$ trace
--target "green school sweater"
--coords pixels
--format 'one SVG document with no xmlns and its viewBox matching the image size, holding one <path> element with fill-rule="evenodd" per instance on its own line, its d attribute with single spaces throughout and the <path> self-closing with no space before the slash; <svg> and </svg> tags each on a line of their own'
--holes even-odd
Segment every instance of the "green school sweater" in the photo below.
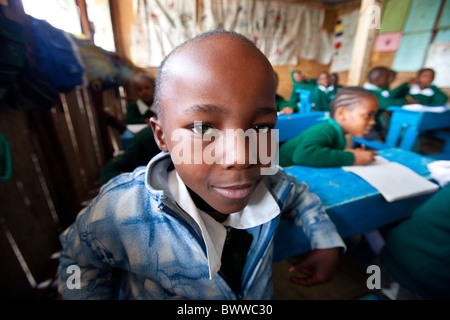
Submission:
<svg viewBox="0 0 450 320">
<path fill-rule="evenodd" d="M 322 89 L 318 86 L 317 86 L 312 90 L 311 95 L 311 101 L 314 111 L 330 111 L 330 103 L 332 99 L 334 96 L 335 92 L 331 92 L 320 90 Z"/>
<path fill-rule="evenodd" d="M 429 88 L 435 93 L 429 96 L 422 94 L 411 94 L 410 91 L 411 88 L 407 82 L 405 82 L 391 91 L 390 93 L 392 97 L 397 98 L 404 98 L 408 95 L 415 100 L 419 101 L 420 104 L 430 106 L 441 106 L 445 105 L 448 100 L 448 96 L 438 88 L 434 85 Z"/>
<path fill-rule="evenodd" d="M 132 102 L 127 108 L 126 121 L 127 124 L 145 124 L 145 120 L 155 115 L 151 110 L 149 110 L 144 114 L 142 115 L 139 110 L 136 102 Z"/>
<path fill-rule="evenodd" d="M 131 172 L 139 166 L 143 166 L 147 165 L 151 158 L 161 151 L 155 142 L 151 126 L 148 126 L 137 133 L 134 137 L 131 145 L 121 156 L 114 161 L 107 164 L 103 167 L 100 176 L 100 184 L 103 185 L 112 178 L 124 172 Z"/>
<path fill-rule="evenodd" d="M 364 88 L 371 92 L 375 94 L 379 102 L 379 110 L 375 116 L 376 126 L 380 126 L 387 129 L 388 125 L 386 120 L 383 119 L 383 117 L 386 117 L 385 112 L 386 108 L 392 106 L 403 106 L 408 102 L 406 98 L 402 97 L 398 98 L 391 95 L 387 89 L 379 88 L 371 84 L 367 83 L 364 86 Z"/>
<path fill-rule="evenodd" d="M 354 164 L 354 156 L 352 152 L 344 151 L 346 144 L 345 136 L 337 123 L 333 119 L 329 118 L 324 122 L 310 127 L 297 136 L 287 141 L 280 147 L 279 154 L 280 165 L 284 167 L 298 165 L 316 167 L 328 167 L 349 166 Z"/>
<path fill-rule="evenodd" d="M 293 85 L 293 87 L 289 101 L 289 102 L 297 105 L 300 101 L 299 95 L 296 91 L 297 89 L 301 89 L 310 91 L 313 90 L 316 85 L 316 79 L 312 78 L 309 81 L 305 82 L 298 82 L 294 80 L 293 75 L 296 72 L 295 71 L 291 72 L 291 78 Z"/>
<path fill-rule="evenodd" d="M 291 107 L 296 113 L 298 110 L 298 105 L 295 103 L 290 102 L 286 100 L 280 95 L 276 94 L 275 99 L 275 104 L 277 111 L 280 111 L 286 107 Z"/>
<path fill-rule="evenodd" d="M 450 299 L 450 184 L 447 184 L 413 212 L 409 219 L 404 221 L 389 232 L 385 246 L 381 249 L 380 257 L 383 264 L 398 283 L 409 290 L 426 298 L 435 299 Z"/>
</svg>

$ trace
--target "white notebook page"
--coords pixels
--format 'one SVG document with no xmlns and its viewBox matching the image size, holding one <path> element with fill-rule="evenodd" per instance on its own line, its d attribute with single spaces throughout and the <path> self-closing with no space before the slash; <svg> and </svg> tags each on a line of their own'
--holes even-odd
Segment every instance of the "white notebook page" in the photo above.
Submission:
<svg viewBox="0 0 450 320">
<path fill-rule="evenodd" d="M 366 166 L 348 166 L 342 167 L 345 171 L 352 172 L 364 179 L 380 192 L 387 202 L 392 202 L 398 200 L 433 192 L 440 188 L 438 185 L 426 179 L 407 167 L 396 162 L 389 161 L 379 156 L 376 156 L 376 160 L 371 164 Z"/>
</svg>

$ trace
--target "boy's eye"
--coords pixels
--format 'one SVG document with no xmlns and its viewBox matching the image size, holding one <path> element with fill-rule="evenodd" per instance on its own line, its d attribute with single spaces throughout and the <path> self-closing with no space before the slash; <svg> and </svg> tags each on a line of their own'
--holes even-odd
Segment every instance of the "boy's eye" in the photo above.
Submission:
<svg viewBox="0 0 450 320">
<path fill-rule="evenodd" d="M 191 129 L 195 134 L 202 135 L 207 134 L 209 130 L 212 130 L 212 127 L 209 125 L 202 122 L 194 122 L 194 123 L 191 128 Z"/>
<path fill-rule="evenodd" d="M 266 134 L 270 132 L 270 130 L 274 129 L 274 125 L 269 124 L 266 124 L 262 125 L 258 125 L 252 128 L 258 133 L 261 134 Z"/>
</svg>

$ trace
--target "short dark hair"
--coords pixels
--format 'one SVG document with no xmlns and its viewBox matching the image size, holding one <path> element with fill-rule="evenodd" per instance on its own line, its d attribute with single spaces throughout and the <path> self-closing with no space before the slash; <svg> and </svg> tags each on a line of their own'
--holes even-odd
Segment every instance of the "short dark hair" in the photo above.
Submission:
<svg viewBox="0 0 450 320">
<path fill-rule="evenodd" d="M 420 76 L 423 72 L 428 71 L 434 72 L 433 73 L 434 76 L 435 74 L 435 73 L 434 69 L 430 68 L 424 68 L 420 69 L 417 73 L 417 76 Z"/>
<path fill-rule="evenodd" d="M 390 70 L 389 68 L 382 66 L 378 66 L 371 69 L 368 74 L 368 78 L 369 82 L 372 82 L 377 80 L 382 74 L 386 74 L 387 75 Z"/>
<path fill-rule="evenodd" d="M 155 87 L 155 79 L 150 75 L 144 72 L 140 72 L 136 74 L 135 74 L 133 78 L 133 85 L 136 86 L 138 79 L 143 78 L 147 80 L 152 86 L 154 89 Z"/>
<path fill-rule="evenodd" d="M 202 39 L 216 36 L 225 35 L 231 36 L 237 39 L 242 41 L 252 47 L 260 51 L 252 41 L 243 35 L 233 31 L 226 30 L 220 29 L 212 30 L 198 35 L 182 43 L 176 47 L 167 55 L 164 58 L 160 64 L 157 71 L 156 82 L 155 86 L 154 103 L 155 107 L 159 117 L 161 102 L 162 104 L 161 98 L 162 84 L 165 80 L 164 71 L 164 67 L 169 59 L 183 48 L 192 43 Z"/>
<path fill-rule="evenodd" d="M 353 107 L 359 103 L 363 98 L 374 99 L 378 101 L 376 95 L 369 91 L 361 87 L 344 87 L 339 90 L 336 94 L 332 100 L 330 104 L 330 117 L 333 118 L 337 109 L 340 107 L 345 107 L 349 108 Z"/>
</svg>

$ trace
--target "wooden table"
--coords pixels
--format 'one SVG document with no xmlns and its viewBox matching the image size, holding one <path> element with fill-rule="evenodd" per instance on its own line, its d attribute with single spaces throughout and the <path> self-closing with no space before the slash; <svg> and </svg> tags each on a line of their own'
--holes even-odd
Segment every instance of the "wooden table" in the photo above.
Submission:
<svg viewBox="0 0 450 320">
<path fill-rule="evenodd" d="M 376 189 L 363 179 L 355 174 L 345 171 L 341 168 L 318 168 L 299 166 L 295 166 L 285 169 L 288 173 L 307 183 L 311 191 L 320 197 L 328 215 L 335 224 L 339 233 L 343 239 L 367 232 L 391 223 L 408 217 L 415 208 L 431 196 L 430 194 L 415 197 L 388 203 Z M 294 224 L 282 219 L 274 239 L 275 248 L 274 257 L 275 261 L 285 259 L 311 250 L 309 242 L 302 230 Z M 409 151 L 395 148 L 377 151 L 379 155 L 391 161 L 395 161 L 408 167 L 425 178 L 430 178 L 430 173 L 426 165 L 435 160 Z"/>
</svg>

